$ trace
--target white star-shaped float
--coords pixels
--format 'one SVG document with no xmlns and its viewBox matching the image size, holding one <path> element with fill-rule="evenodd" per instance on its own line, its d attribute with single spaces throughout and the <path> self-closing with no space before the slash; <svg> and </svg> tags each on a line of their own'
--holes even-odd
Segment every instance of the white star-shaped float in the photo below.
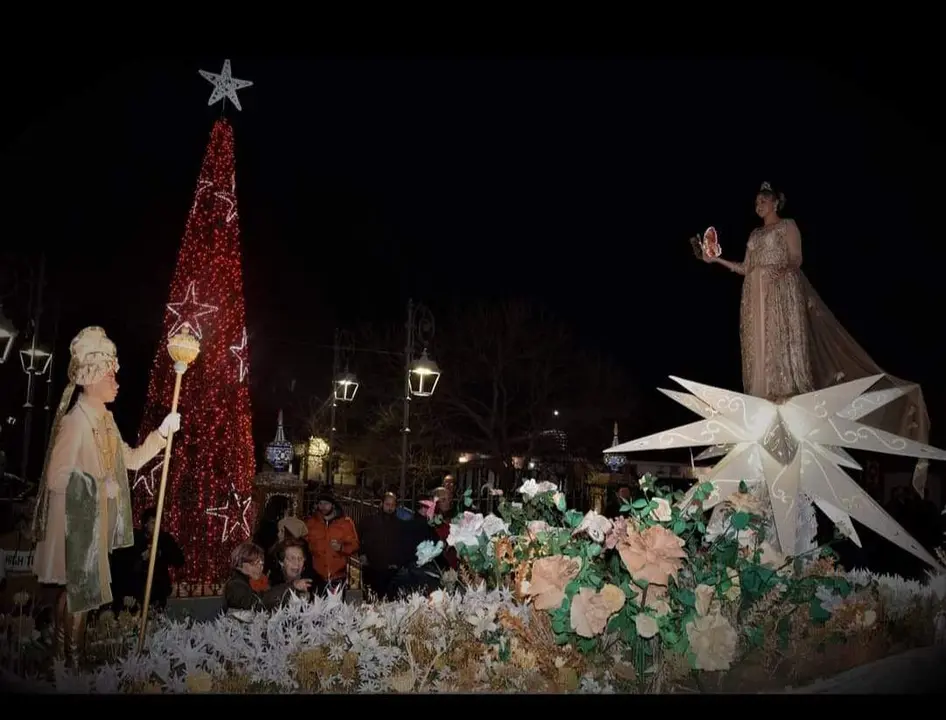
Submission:
<svg viewBox="0 0 946 720">
<path fill-rule="evenodd" d="M 164 463 L 164 452 L 157 455 L 154 459 L 136 472 L 133 482 L 132 488 L 133 492 L 141 484 L 150 497 L 154 497 L 154 489 L 160 480 L 160 476 Z"/>
<path fill-rule="evenodd" d="M 247 331 L 244 326 L 242 333 L 241 343 L 238 345 L 230 346 L 229 350 L 232 352 L 239 362 L 238 377 L 238 382 L 242 383 L 248 373 L 249 363 L 249 356 L 247 342 Z"/>
<path fill-rule="evenodd" d="M 692 393 L 688 394 L 660 389 L 664 393 L 705 419 L 606 449 L 604 453 L 623 453 L 645 450 L 713 446 L 700 457 L 726 453 L 705 479 L 715 487 L 705 507 L 713 507 L 738 490 L 741 480 L 750 485 L 764 481 L 772 507 L 779 545 L 790 556 L 796 546 L 797 504 L 803 492 L 855 543 L 860 544 L 849 518 L 853 517 L 882 536 L 938 569 L 940 564 L 840 468 L 861 468 L 843 448 L 862 450 L 927 459 L 946 460 L 946 452 L 860 423 L 858 419 L 901 396 L 909 387 L 866 392 L 884 375 L 875 375 L 793 397 L 782 403 L 670 377 Z M 682 501 L 689 502 L 696 485 Z"/>
<path fill-rule="evenodd" d="M 237 94 L 238 90 L 252 86 L 253 82 L 232 78 L 230 59 L 225 59 L 222 71 L 218 74 L 203 70 L 199 70 L 199 74 L 213 85 L 213 90 L 208 102 L 208 107 L 223 99 L 229 99 L 238 111 L 242 110 Z"/>
<path fill-rule="evenodd" d="M 251 508 L 252 497 L 248 495 L 244 497 L 231 487 L 228 497 L 223 506 L 213 508 L 209 508 L 205 511 L 208 516 L 222 518 L 224 522 L 221 541 L 226 543 L 233 534 L 236 529 L 242 530 L 246 539 L 250 538 L 250 527 L 248 515 Z"/>
<path fill-rule="evenodd" d="M 176 334 L 185 324 L 198 339 L 202 339 L 202 328 L 198 318 L 217 312 L 218 308 L 214 306 L 197 302 L 196 297 L 196 281 L 191 281 L 188 286 L 183 301 L 167 304 L 167 309 L 177 317 L 168 333 L 169 338 Z"/>
</svg>

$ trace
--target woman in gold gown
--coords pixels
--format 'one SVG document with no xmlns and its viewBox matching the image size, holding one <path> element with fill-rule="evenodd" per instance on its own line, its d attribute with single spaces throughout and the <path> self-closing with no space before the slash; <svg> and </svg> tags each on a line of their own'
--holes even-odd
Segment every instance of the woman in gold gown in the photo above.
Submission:
<svg viewBox="0 0 946 720">
<path fill-rule="evenodd" d="M 867 424 L 927 444 L 929 435 L 929 420 L 921 389 L 918 385 L 885 374 L 836 319 L 806 278 L 801 268 L 803 259 L 801 235 L 795 221 L 778 215 L 785 205 L 785 196 L 764 182 L 756 196 L 755 209 L 763 224 L 750 234 L 743 263 L 704 256 L 706 262 L 719 264 L 744 277 L 740 316 L 740 331 L 744 393 L 780 402 L 792 396 L 876 374 L 887 375 L 874 388 L 901 386 L 906 390 L 902 397 L 861 418 Z M 914 477 L 914 487 L 923 495 L 926 477 L 926 461 L 919 461 Z"/>
</svg>

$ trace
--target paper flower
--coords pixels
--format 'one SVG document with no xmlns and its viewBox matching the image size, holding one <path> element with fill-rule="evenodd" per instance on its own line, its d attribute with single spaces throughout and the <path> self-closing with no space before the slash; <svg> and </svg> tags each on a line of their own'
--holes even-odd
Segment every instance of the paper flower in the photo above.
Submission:
<svg viewBox="0 0 946 720">
<path fill-rule="evenodd" d="M 570 612 L 570 626 L 581 637 L 590 638 L 599 635 L 604 631 L 611 616 L 623 607 L 625 600 L 624 592 L 612 584 L 607 584 L 597 593 L 593 588 L 581 587 L 578 594 L 572 597 Z"/>
<path fill-rule="evenodd" d="M 553 492 L 557 491 L 557 486 L 551 482 L 545 481 L 537 483 L 533 478 L 525 481 L 518 491 L 525 499 L 530 500 L 534 499 L 536 495 L 548 492 Z"/>
<path fill-rule="evenodd" d="M 650 516 L 652 519 L 658 522 L 669 522 L 672 518 L 672 508 L 669 502 L 663 498 L 653 498 L 653 501 L 657 503 L 657 507 L 651 511 Z"/>
<path fill-rule="evenodd" d="M 579 559 L 557 555 L 536 560 L 532 567 L 531 579 L 526 587 L 522 588 L 522 594 L 534 597 L 534 607 L 539 610 L 550 610 L 560 607 L 565 597 L 565 588 L 569 582 L 577 576 L 580 570 L 581 564 Z"/>
<path fill-rule="evenodd" d="M 619 541 L 617 548 L 621 558 L 631 575 L 637 580 L 641 580 L 660 585 L 667 585 L 670 577 L 675 578 L 687 555 L 683 547 L 684 541 L 663 526 L 652 526 L 639 533 L 629 526 L 626 537 Z"/>
<path fill-rule="evenodd" d="M 648 639 L 656 635 L 659 630 L 658 624 L 654 618 L 647 614 L 643 613 L 639 613 L 635 618 L 635 628 L 639 636 L 643 638 Z"/>
<path fill-rule="evenodd" d="M 441 540 L 436 542 L 429 540 L 425 540 L 418 545 L 415 551 L 416 559 L 416 566 L 421 567 L 426 565 L 441 554 L 444 548 L 444 544 Z"/>
<path fill-rule="evenodd" d="M 717 612 L 707 616 L 695 618 L 686 625 L 686 631 L 690 646 L 695 656 L 694 668 L 709 671 L 728 670 L 735 656 L 738 638 L 736 631 L 724 616 Z"/>
<path fill-rule="evenodd" d="M 610 532 L 612 528 L 612 522 L 594 510 L 589 510 L 584 517 L 579 525 L 572 533 L 573 536 L 584 532 L 595 542 L 600 544 L 604 542 L 606 534 Z"/>
<path fill-rule="evenodd" d="M 436 502 L 431 500 L 421 500 L 419 504 L 421 505 L 422 509 L 420 514 L 429 521 L 432 520 L 436 513 Z"/>
<path fill-rule="evenodd" d="M 608 549 L 614 549 L 620 540 L 627 537 L 628 526 L 628 522 L 626 517 L 621 516 L 613 520 L 611 529 L 605 539 L 605 547 Z"/>
</svg>

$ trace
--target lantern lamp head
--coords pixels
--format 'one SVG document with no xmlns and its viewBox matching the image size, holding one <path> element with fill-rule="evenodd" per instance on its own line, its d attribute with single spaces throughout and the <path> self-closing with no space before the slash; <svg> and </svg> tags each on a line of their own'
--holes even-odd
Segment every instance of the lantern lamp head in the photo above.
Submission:
<svg viewBox="0 0 946 720">
<path fill-rule="evenodd" d="M 335 379 L 334 397 L 336 401 L 349 402 L 353 401 L 359 387 L 359 384 L 355 375 L 349 372 L 344 372 Z"/>
<path fill-rule="evenodd" d="M 412 363 L 409 375 L 409 382 L 411 395 L 419 397 L 428 397 L 433 395 L 441 375 L 438 365 L 429 358 L 425 348 L 420 358 Z"/>
<path fill-rule="evenodd" d="M 52 352 L 48 349 L 40 344 L 36 343 L 23 348 L 20 352 L 21 367 L 27 375 L 43 376 L 49 368 L 52 358 Z"/>
</svg>

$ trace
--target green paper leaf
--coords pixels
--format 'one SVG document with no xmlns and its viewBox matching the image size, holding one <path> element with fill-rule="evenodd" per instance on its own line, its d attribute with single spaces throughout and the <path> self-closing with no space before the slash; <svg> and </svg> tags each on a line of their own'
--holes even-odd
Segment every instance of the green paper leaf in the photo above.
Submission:
<svg viewBox="0 0 946 720">
<path fill-rule="evenodd" d="M 736 512 L 731 518 L 731 524 L 734 529 L 739 530 L 745 529 L 749 524 L 751 518 L 749 514 L 744 512 Z"/>
<path fill-rule="evenodd" d="M 633 501 L 632 506 L 635 510 L 636 509 L 640 510 L 648 506 L 648 502 L 646 499 L 640 499 Z"/>
<path fill-rule="evenodd" d="M 696 602 L 695 594 L 690 589 L 682 589 L 677 592 L 677 599 L 684 605 L 688 607 L 695 607 L 695 600 Z"/>
<path fill-rule="evenodd" d="M 673 524 L 672 528 L 672 532 L 677 535 L 680 535 L 684 533 L 686 529 L 686 522 L 682 520 L 676 520 Z"/>
<path fill-rule="evenodd" d="M 584 516 L 578 511 L 573 509 L 569 510 L 565 513 L 565 520 L 568 525 L 572 528 L 576 528 L 581 522 Z"/>
<path fill-rule="evenodd" d="M 812 598 L 809 604 L 809 614 L 810 618 L 813 622 L 822 623 L 826 622 L 831 616 L 830 612 L 826 611 L 818 598 Z"/>
</svg>

